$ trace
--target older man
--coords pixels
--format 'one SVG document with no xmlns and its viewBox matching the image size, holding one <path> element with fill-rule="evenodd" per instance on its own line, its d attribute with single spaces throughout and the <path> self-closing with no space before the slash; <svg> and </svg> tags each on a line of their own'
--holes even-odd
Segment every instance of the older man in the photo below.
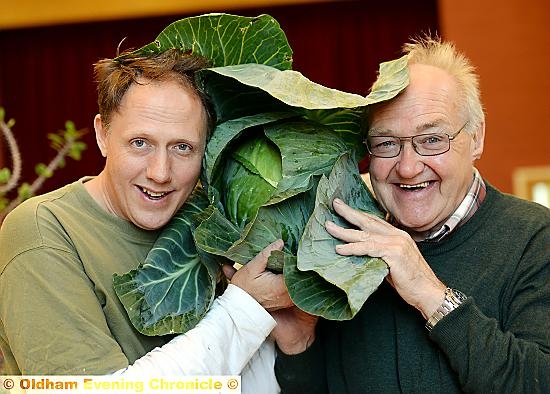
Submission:
<svg viewBox="0 0 550 394">
<path fill-rule="evenodd" d="M 485 124 L 478 87 L 478 79 L 470 62 L 449 43 L 426 37 L 406 45 L 410 83 L 396 98 L 371 108 L 368 115 L 369 128 L 366 142 L 371 156 L 369 174 L 376 197 L 388 214 L 388 222 L 351 208 L 337 199 L 332 207 L 354 227 L 345 229 L 330 222 L 325 225 L 330 234 L 344 242 L 335 248 L 341 255 L 366 255 L 384 258 L 390 269 L 387 280 L 366 302 L 359 314 L 351 321 L 339 322 L 319 321 L 314 332 L 314 319 L 301 315 L 295 331 L 275 332 L 280 349 L 275 371 L 284 392 L 379 393 L 421 392 L 533 393 L 550 391 L 550 211 L 545 207 L 501 193 L 481 177 L 474 164 L 483 152 Z M 517 135 L 518 147 L 530 144 L 527 131 Z"/>
</svg>

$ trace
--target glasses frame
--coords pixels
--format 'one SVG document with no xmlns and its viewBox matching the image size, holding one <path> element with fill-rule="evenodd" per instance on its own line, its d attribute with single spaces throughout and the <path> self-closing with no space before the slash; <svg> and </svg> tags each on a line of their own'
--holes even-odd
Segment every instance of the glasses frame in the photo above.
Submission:
<svg viewBox="0 0 550 394">
<path fill-rule="evenodd" d="M 428 133 L 416 135 L 414 136 L 404 137 L 373 135 L 369 137 L 389 137 L 397 139 L 399 142 L 399 148 L 398 152 L 394 155 L 390 156 L 380 156 L 373 153 L 370 148 L 368 141 L 369 136 L 368 135 L 364 142 L 368 151 L 372 156 L 380 158 L 391 158 L 398 157 L 402 152 L 405 140 L 411 140 L 411 145 L 416 153 L 421 156 L 437 156 L 445 153 L 450 150 L 451 143 L 465 128 L 469 121 L 467 121 L 458 131 L 451 135 L 447 133 Z M 428 136 L 431 135 L 447 135 L 449 142 L 447 149 L 441 152 L 436 153 L 432 154 L 426 154 L 420 153 L 417 149 L 417 145 L 413 141 L 413 139 L 419 137 Z"/>
</svg>

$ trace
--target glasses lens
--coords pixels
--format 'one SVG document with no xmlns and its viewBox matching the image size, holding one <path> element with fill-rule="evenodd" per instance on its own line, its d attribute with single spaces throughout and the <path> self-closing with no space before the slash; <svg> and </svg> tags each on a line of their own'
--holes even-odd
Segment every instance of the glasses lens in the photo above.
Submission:
<svg viewBox="0 0 550 394">
<path fill-rule="evenodd" d="M 443 153 L 447 151 L 450 147 L 450 143 L 449 136 L 443 133 L 437 133 L 433 134 L 425 134 L 416 136 L 411 139 L 413 143 L 417 152 L 421 155 L 435 155 Z"/>
<path fill-rule="evenodd" d="M 398 138 L 389 136 L 369 136 L 367 139 L 367 147 L 370 153 L 375 156 L 380 157 L 394 157 L 398 155 L 400 150 L 400 142 Z"/>
</svg>

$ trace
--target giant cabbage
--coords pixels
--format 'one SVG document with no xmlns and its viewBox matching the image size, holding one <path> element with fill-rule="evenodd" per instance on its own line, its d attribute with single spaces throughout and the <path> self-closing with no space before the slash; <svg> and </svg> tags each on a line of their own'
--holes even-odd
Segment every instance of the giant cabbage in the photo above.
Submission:
<svg viewBox="0 0 550 394">
<path fill-rule="evenodd" d="M 358 162 L 365 154 L 360 115 L 369 105 L 392 98 L 408 84 L 405 58 L 381 64 L 379 82 L 367 97 L 331 89 L 315 83 L 291 69 L 292 51 L 277 21 L 267 15 L 251 18 L 225 14 L 208 14 L 177 21 L 167 27 L 154 42 L 137 50 L 141 53 L 159 52 L 173 47 L 208 57 L 214 66 L 197 74 L 197 83 L 212 99 L 216 114 L 217 125 L 207 145 L 200 184 L 186 203 L 162 231 L 153 248 L 138 268 L 122 275 L 114 275 L 114 288 L 135 327 L 144 334 L 155 335 L 184 332 L 195 326 L 205 314 L 225 284 L 220 271 L 220 264 L 229 261 L 245 264 L 270 243 L 281 237 L 285 243 L 284 250 L 271 253 L 267 267 L 282 274 L 293 302 L 304 311 L 333 320 L 350 320 L 388 273 L 387 265 L 379 258 L 336 255 L 334 247 L 340 242 L 325 232 L 324 222 L 331 220 L 343 226 L 351 226 L 333 212 L 331 202 L 337 196 L 353 207 L 383 217 L 382 213 L 358 173 Z"/>
</svg>

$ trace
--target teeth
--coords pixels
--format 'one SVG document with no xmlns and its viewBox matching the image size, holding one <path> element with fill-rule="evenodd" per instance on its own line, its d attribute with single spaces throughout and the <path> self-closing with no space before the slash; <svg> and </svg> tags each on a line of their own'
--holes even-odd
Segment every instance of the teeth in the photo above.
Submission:
<svg viewBox="0 0 550 394">
<path fill-rule="evenodd" d="M 148 196 L 153 199 L 159 199 L 166 195 L 168 193 L 164 192 L 153 192 L 141 187 L 142 192 L 146 194 Z"/>
<path fill-rule="evenodd" d="M 417 188 L 424 188 L 428 186 L 429 184 L 429 182 L 425 182 L 414 185 L 402 184 L 398 185 L 402 188 L 410 189 Z"/>
</svg>

